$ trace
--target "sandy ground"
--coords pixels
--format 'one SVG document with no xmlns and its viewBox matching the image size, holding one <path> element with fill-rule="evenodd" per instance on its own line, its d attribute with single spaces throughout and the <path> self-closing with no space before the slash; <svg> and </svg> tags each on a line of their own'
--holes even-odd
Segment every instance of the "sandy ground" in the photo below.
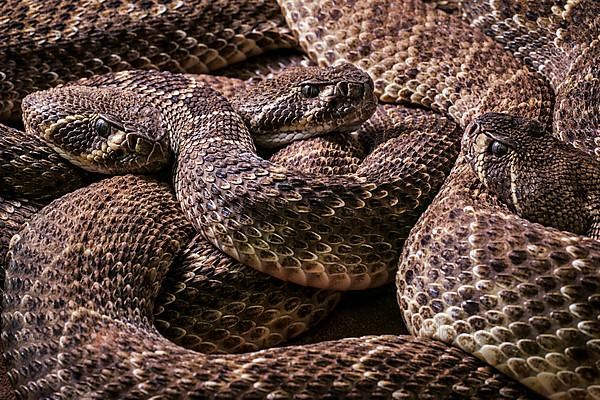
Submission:
<svg viewBox="0 0 600 400">
<path fill-rule="evenodd" d="M 315 343 L 320 341 L 333 340 L 348 337 L 358 337 L 368 335 L 393 334 L 408 334 L 405 325 L 402 321 L 401 313 L 397 303 L 395 285 L 392 284 L 382 288 L 371 289 L 366 291 L 346 292 L 336 310 L 314 329 L 283 345 Z"/>
</svg>

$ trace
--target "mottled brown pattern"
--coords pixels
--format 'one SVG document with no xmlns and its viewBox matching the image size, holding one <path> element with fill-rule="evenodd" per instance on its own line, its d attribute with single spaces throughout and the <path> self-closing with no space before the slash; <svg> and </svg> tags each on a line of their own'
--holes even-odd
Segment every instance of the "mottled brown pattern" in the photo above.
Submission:
<svg viewBox="0 0 600 400">
<path fill-rule="evenodd" d="M 179 75 L 138 72 L 101 76 L 81 84 L 101 86 L 104 90 L 72 86 L 31 95 L 26 101 L 26 123 L 43 134 L 44 128 L 81 112 L 83 120 L 93 119 L 97 113 L 107 109 L 110 96 L 125 102 L 124 93 L 145 99 L 147 105 L 161 110 L 166 126 L 170 126 L 169 139 L 176 157 L 175 190 L 190 221 L 214 244 L 239 261 L 279 278 L 311 286 L 345 290 L 379 286 L 391 280 L 401 244 L 413 223 L 441 183 L 457 151 L 458 130 L 442 125 L 440 132 L 425 132 L 422 142 L 432 148 L 427 158 L 397 156 L 389 157 L 392 139 L 379 146 L 369 156 L 372 168 L 365 162 L 357 173 L 342 177 L 323 177 L 308 173 L 304 175 L 258 158 L 245 125 L 225 100 L 193 79 Z M 287 101 L 287 96 L 254 97 L 256 110 L 262 110 L 260 99 L 280 110 Z M 287 77 L 280 77 L 280 82 L 293 78 L 289 88 L 304 77 L 292 70 Z M 319 80 L 339 74 L 339 67 L 321 72 Z M 263 93 L 275 87 L 265 80 L 266 90 L 257 83 L 256 92 Z M 59 132 L 69 136 L 68 125 Z M 123 117 L 116 109 L 110 112 L 117 117 Z M 356 69 L 348 72 L 354 80 Z M 363 94 L 370 97 L 368 85 Z M 104 94 L 101 102 L 98 93 Z M 313 211 L 305 218 L 307 210 Z M 90 126 L 85 123 L 76 126 Z"/>
<path fill-rule="evenodd" d="M 332 311 L 340 297 L 340 293 L 300 286 L 278 280 L 251 268 L 240 264 L 226 256 L 199 235 L 183 251 L 161 285 L 161 291 L 156 300 L 154 314 L 154 323 L 160 333 L 178 345 L 204 353 L 235 353 L 248 352 L 281 344 L 313 327 Z"/>
<path fill-rule="evenodd" d="M 513 212 L 526 219 L 548 226 L 597 239 L 600 220 L 600 163 L 593 156 L 583 152 L 553 137 L 548 129 L 534 120 L 529 120 L 503 114 L 487 113 L 475 119 L 468 128 L 464 142 L 464 149 L 468 159 L 479 178 L 489 192 L 493 194 Z"/>
<path fill-rule="evenodd" d="M 298 50 L 283 50 L 281 51 L 273 51 L 258 57 L 254 57 L 245 62 L 234 65 L 217 71 L 217 74 L 229 77 L 246 80 L 250 82 L 274 77 L 284 69 L 291 66 L 314 66 L 317 64 L 309 59 L 307 55 Z"/>
<path fill-rule="evenodd" d="M 434 341 L 403 336 L 367 337 L 276 349 L 241 355 L 203 355 L 177 346 L 160 335 L 151 324 L 152 306 L 170 263 L 190 232 L 177 202 L 166 186 L 145 178 L 126 176 L 103 181 L 67 195 L 37 214 L 15 240 L 8 269 L 8 284 L 3 323 L 14 335 L 3 333 L 7 348 L 4 354 L 11 367 L 17 363 L 30 366 L 24 369 L 11 368 L 9 374 L 20 398 L 51 396 L 105 398 L 196 397 L 200 398 L 281 397 L 312 398 L 324 396 L 362 398 L 416 397 L 446 399 L 471 398 L 533 399 L 537 397 L 470 355 Z M 109 233 L 103 224 L 89 224 L 84 236 L 67 234 L 85 224 L 91 214 L 98 220 L 110 220 L 115 229 Z M 62 302 L 67 297 L 73 301 Z"/>
<path fill-rule="evenodd" d="M 76 168 L 53 151 L 39 138 L 0 124 L 0 193 L 5 196 L 44 201 L 58 197 L 83 185 L 86 180 L 86 173 Z"/>
<path fill-rule="evenodd" d="M 415 0 L 396 2 L 377 0 L 365 2 L 347 1 L 319 1 L 306 3 L 300 0 L 285 0 L 280 2 L 287 21 L 308 56 L 322 66 L 345 62 L 351 62 L 369 73 L 375 83 L 375 92 L 383 102 L 408 102 L 421 105 L 439 112 L 447 113 L 464 127 L 474 116 L 486 111 L 508 112 L 548 120 L 553 105 L 547 97 L 547 85 L 537 76 L 525 68 L 520 61 L 478 30 L 471 27 L 456 16 L 435 8 L 434 5 Z M 496 94 L 511 92 L 510 100 Z"/>
<path fill-rule="evenodd" d="M 47 1 L 41 2 L 10 0 L 2 4 L 2 9 L 11 11 L 0 16 L 0 119 L 15 118 L 20 114 L 20 101 L 26 94 L 72 80 L 97 74 L 132 69 L 158 69 L 176 72 L 206 73 L 240 61 L 268 50 L 295 47 L 295 42 L 281 15 L 275 2 L 266 0 L 235 2 L 202 0 L 125 2 L 120 0 L 101 1 L 85 0 L 74 2 Z"/>
<path fill-rule="evenodd" d="M 0 263 L 3 265 L 0 268 L 0 283 L 4 283 L 4 261 L 11 237 L 18 232 L 22 225 L 30 219 L 42 206 L 38 203 L 27 199 L 9 198 L 0 197 Z"/>
<path fill-rule="evenodd" d="M 292 220 L 309 209 L 327 219 L 341 198 L 347 211 L 367 213 L 382 231 L 393 236 L 395 250 L 408 233 L 407 221 L 413 221 L 442 182 L 447 166 L 456 154 L 456 138 L 439 137 L 436 125 L 454 133 L 485 112 L 504 112 L 539 121 L 541 127 L 590 154 L 598 156 L 599 30 L 599 3 L 594 0 L 539 1 L 329 1 L 280 0 L 284 16 L 300 45 L 321 67 L 350 61 L 370 74 L 380 101 L 409 103 L 450 116 L 432 122 L 434 129 L 410 132 L 408 144 L 395 135 L 380 145 L 377 138 L 359 142 L 375 149 L 358 167 L 363 151 L 354 156 L 357 177 L 408 172 L 412 180 L 402 189 L 383 187 L 350 193 L 322 206 L 323 195 L 312 196 L 293 188 L 307 188 L 307 180 L 296 172 L 254 159 L 251 141 L 236 135 L 243 123 L 221 98 L 205 111 L 225 112 L 205 132 L 224 131 L 218 149 L 209 138 L 196 147 L 189 144 L 200 136 L 178 136 L 173 148 L 179 161 L 175 187 L 183 207 L 196 226 L 211 226 L 203 233 L 234 256 L 276 275 L 289 266 L 263 266 L 288 249 L 279 247 L 284 225 L 264 218 L 297 201 Z M 104 246 L 98 253 L 81 251 L 79 244 L 61 253 L 51 232 L 64 229 L 81 215 L 64 212 L 64 219 L 48 225 L 42 214 L 15 244 L 12 263 L 14 278 L 8 297 L 14 310 L 3 314 L 16 332 L 21 328 L 32 341 L 11 339 L 7 359 L 33 367 L 10 371 L 22 397 L 51 393 L 63 385 L 64 395 L 75 397 L 89 391 L 101 396 L 146 397 L 155 394 L 211 396 L 224 391 L 229 395 L 314 397 L 319 396 L 460 398 L 536 397 L 456 348 L 427 340 L 402 337 L 365 338 L 221 358 L 198 356 L 167 342 L 149 325 L 156 284 L 140 288 L 138 281 L 165 269 L 152 268 L 161 256 L 171 259 L 175 250 L 157 246 L 172 220 L 148 220 L 158 236 L 112 238 L 126 249 L 134 243 L 159 256 L 113 283 L 108 265 L 114 260 L 104 232 L 91 231 Z M 439 196 L 411 233 L 397 276 L 399 302 L 412 333 L 441 340 L 468 351 L 543 395 L 567 399 L 598 398 L 598 326 L 599 246 L 596 240 L 542 226 L 512 214 L 493 187 L 484 187 L 462 156 Z M 261 11 L 260 47 L 224 27 L 225 38 L 207 51 L 189 32 L 173 31 L 173 20 L 184 15 L 151 2 L 127 9 L 118 1 L 104 4 L 119 12 L 96 26 L 75 30 L 55 13 L 43 18 L 33 6 L 14 5 L 16 19 L 0 19 L 8 47 L 0 47 L 2 89 L 5 114 L 12 113 L 21 96 L 36 87 L 18 72 L 55 84 L 67 77 L 141 66 L 179 71 L 213 70 L 269 48 L 297 46 L 270 33 L 284 24 L 272 3 L 232 9 L 232 21 L 246 21 Z M 361 241 L 350 252 L 339 246 L 315 263 L 310 241 L 339 227 L 328 219 L 325 231 L 318 230 L 291 242 L 310 253 L 296 253 L 290 280 L 324 287 L 323 270 L 334 275 L 341 270 L 329 255 L 343 254 L 340 263 L 353 279 L 334 280 L 333 286 L 358 287 L 383 270 L 353 266 L 353 257 L 363 249 Z M 109 188 L 125 184 L 119 179 L 81 191 L 46 212 L 82 206 L 82 198 L 107 190 L 123 208 L 124 224 L 131 223 L 139 199 Z M 120 84 L 133 85 L 135 92 L 160 96 L 173 88 L 172 82 L 148 84 L 156 74 L 119 74 Z M 100 51 L 95 43 L 132 43 L 144 50 L 156 31 L 162 31 L 157 42 L 175 51 L 139 57 L 132 49 Z M 50 255 L 60 254 L 53 267 L 72 266 L 84 260 L 99 267 L 82 280 L 39 267 L 52 264 Z M 182 84 L 167 102 L 171 114 L 190 102 L 185 95 L 191 78 L 173 78 Z M 408 219 L 386 221 L 381 202 L 409 204 Z M 21 46 L 36 69 L 43 50 L 49 66 L 42 74 L 16 63 Z M 232 200 L 226 192 L 246 179 L 255 197 Z M 56 307 L 66 325 L 56 320 L 39 324 L 34 311 L 53 316 L 46 307 Z M 35 16 L 41 24 L 24 42 L 22 19 Z M 65 308 L 53 291 L 55 283 L 76 300 Z M 94 21 L 106 15 L 91 7 L 93 16 L 75 6 L 69 11 Z M 319 194 L 348 185 L 346 181 L 331 179 Z M 260 241 L 254 230 L 241 228 L 247 220 L 260 221 Z M 36 297 L 20 299 L 19 291 L 30 284 Z M 382 284 L 391 273 L 388 266 L 384 273 L 367 284 Z M 198 126 L 192 117 L 190 125 L 171 123 L 184 131 Z M 353 208 L 346 203 L 357 195 L 364 204 Z M 75 55 L 87 54 L 71 74 Z M 305 222 L 300 217 L 291 228 L 301 232 Z M 378 242 L 367 243 L 376 249 L 372 257 L 382 257 Z M 115 288 L 96 297 L 103 283 Z M 354 228 L 360 230 L 364 219 L 354 218 Z M 33 285 L 30 277 L 51 277 Z M 242 157 L 230 158 L 232 149 L 242 151 Z M 149 200 L 146 207 L 169 207 Z M 194 180 L 194 191 L 180 190 Z M 33 383 L 40 373 L 50 377 Z M 244 218 L 230 217 L 232 209 Z M 92 240 L 69 233 L 76 240 Z M 201 5 L 200 14 L 213 8 Z M 221 34 L 209 33 L 208 42 Z M 87 50 L 99 52 L 93 60 Z M 408 155 L 394 153 L 402 147 Z M 14 89 L 23 82 L 28 89 Z M 60 42 L 68 36 L 74 43 Z M 107 350 L 123 349 L 118 355 Z M 89 283 L 88 294 L 80 292 Z"/>
<path fill-rule="evenodd" d="M 531 2 L 521 1 L 400 2 L 305 2 L 291 0 L 282 5 L 287 20 L 305 51 L 322 66 L 349 59 L 370 73 L 382 100 L 404 100 L 446 112 L 464 127 L 478 115 L 494 110 L 538 120 L 543 128 L 571 144 L 597 156 L 599 72 L 598 67 L 598 1 Z M 461 160 L 440 194 L 413 231 L 404 252 L 397 281 L 402 309 L 412 332 L 463 347 L 543 394 L 567 398 L 596 397 L 597 372 L 595 342 L 598 337 L 595 297 L 598 277 L 597 241 L 561 233 L 514 216 L 489 193 Z M 580 213 L 570 202 L 555 202 L 556 213 Z M 519 68 L 522 62 L 540 74 Z M 589 173 L 577 177 L 592 183 Z M 561 178 L 548 172 L 546 178 Z M 545 343 L 547 333 L 552 344 Z"/>
<path fill-rule="evenodd" d="M 334 133 L 329 135 L 316 137 L 293 142 L 272 154 L 269 159 L 273 163 L 285 165 L 294 170 L 305 173 L 312 172 L 322 175 L 336 176 L 355 173 L 361 163 L 368 153 L 368 148 L 365 138 L 344 133 Z"/>
<path fill-rule="evenodd" d="M 575 58 L 597 38 L 600 32 L 600 22 L 597 17 L 600 13 L 600 3 L 594 0 L 547 0 L 539 1 L 515 0 L 502 1 L 491 0 L 487 1 L 459 1 L 458 13 L 473 26 L 480 29 L 526 63 L 544 74 L 555 88 L 563 83 Z"/>
<path fill-rule="evenodd" d="M 597 319 L 599 310 L 597 297 L 600 286 L 600 244 L 595 240 L 581 237 L 533 223 L 516 216 L 485 191 L 469 165 L 460 159 L 440 193 L 419 221 L 405 247 L 397 278 L 400 304 L 411 333 L 423 337 L 431 337 L 459 347 L 473 354 L 545 395 L 560 394 L 578 399 L 582 392 L 595 393 L 593 385 L 598 383 L 596 342 L 600 336 Z"/>
<path fill-rule="evenodd" d="M 0 364 L 0 399 L 5 400 L 15 400 L 15 394 L 10 381 L 8 378 L 6 365 L 3 360 Z M 3 352 L 4 347 L 2 342 L 0 340 L 0 350 Z"/>
</svg>

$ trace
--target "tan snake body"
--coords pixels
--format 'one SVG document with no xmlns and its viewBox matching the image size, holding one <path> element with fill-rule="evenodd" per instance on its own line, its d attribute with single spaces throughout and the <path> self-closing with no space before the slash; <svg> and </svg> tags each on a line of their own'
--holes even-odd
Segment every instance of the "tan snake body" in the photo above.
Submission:
<svg viewBox="0 0 600 400">
<path fill-rule="evenodd" d="M 191 397 L 285 397 L 312 398 L 320 396 L 372 398 L 390 396 L 392 392 L 431 394 L 438 398 L 486 398 L 496 392 L 507 398 L 517 398 L 524 390 L 510 380 L 461 351 L 440 347 L 436 342 L 406 337 L 387 336 L 353 339 L 228 356 L 206 356 L 178 347 L 156 332 L 149 318 L 151 304 L 139 300 L 154 297 L 170 260 L 183 238 L 179 226 L 185 222 L 173 197 L 152 181 L 126 176 L 90 186 L 68 195 L 34 219 L 12 249 L 18 253 L 23 246 L 58 235 L 71 224 L 84 222 L 72 218 L 73 214 L 83 216 L 91 202 L 99 204 L 109 201 L 112 207 L 97 211 L 98 218 L 123 218 L 125 230 L 108 237 L 102 232 L 89 232 L 85 243 L 74 237 L 72 243 L 55 242 L 61 255 L 55 268 L 46 269 L 44 283 L 40 282 L 39 291 L 52 290 L 60 298 L 63 291 L 72 293 L 74 288 L 60 277 L 67 273 L 82 277 L 77 291 L 80 301 L 96 309 L 115 310 L 103 314 L 82 307 L 37 313 L 44 301 L 32 293 L 22 299 L 9 297 L 10 304 L 27 304 L 30 311 L 14 315 L 9 327 L 23 327 L 37 315 L 45 315 L 47 330 L 43 342 L 25 340 L 20 334 L 15 338 L 19 346 L 9 353 L 31 367 L 11 371 L 12 380 L 20 385 L 17 393 L 23 398 L 45 396 L 144 398 L 160 395 L 170 398 Z M 23 263 L 13 256 L 12 264 L 21 272 L 9 281 L 12 288 L 25 285 L 39 273 L 40 263 L 27 256 Z M 127 230 L 134 236 L 141 259 L 123 258 L 117 249 L 129 241 Z M 143 220 L 144 230 L 138 233 L 139 223 L 129 217 L 133 213 Z M 131 291 L 131 297 L 115 287 L 122 284 Z M 116 250 L 109 254 L 100 249 L 112 246 Z M 133 185 L 138 189 L 135 194 L 125 189 Z M 45 225 L 43 234 L 37 227 L 37 223 Z M 48 340 L 54 330 L 59 334 L 54 339 Z M 110 269 L 100 267 L 109 264 L 115 266 Z M 70 315 L 63 323 L 61 315 Z M 534 398 L 526 392 L 522 398 Z M 111 306 L 123 303 L 125 308 Z"/>
<path fill-rule="evenodd" d="M 7 312 L 10 330 L 26 332 L 10 344 L 24 347 L 7 351 L 13 361 L 30 360 L 31 366 L 12 371 L 12 379 L 22 383 L 18 393 L 23 397 L 54 393 L 63 385 L 64 396 L 148 396 L 152 394 L 209 396 L 223 390 L 230 395 L 313 396 L 328 393 L 332 396 L 435 396 L 439 398 L 506 396 L 535 397 L 461 351 L 426 340 L 397 337 L 355 339 L 303 348 L 290 348 L 241 356 L 207 358 L 178 348 L 152 331 L 149 302 L 156 294 L 156 285 L 135 283 L 135 278 L 151 281 L 162 274 L 177 248 L 178 232 L 168 231 L 170 223 L 183 219 L 180 215 L 161 225 L 151 220 L 146 221 L 156 234 L 132 239 L 147 250 L 140 261 L 104 251 L 113 241 L 100 231 L 68 247 L 47 238 L 61 236 L 68 224 L 82 224 L 72 214 L 73 208 L 84 207 L 74 193 L 46 210 L 56 221 L 41 213 L 14 242 L 12 251 L 9 302 L 12 307 L 44 307 L 46 297 L 14 295 L 32 282 L 34 290 L 61 291 L 61 278 L 54 272 L 78 264 L 73 273 L 82 273 L 92 266 L 112 265 L 133 267 L 140 275 L 121 274 L 113 291 L 111 279 L 89 270 L 94 279 L 82 279 L 88 290 L 63 289 L 77 299 L 60 337 L 46 346 L 22 340 L 40 316 L 10 308 Z M 594 280 L 597 276 L 596 241 L 567 234 L 514 217 L 481 187 L 462 157 L 438 198 L 418 223 L 405 249 L 397 279 L 400 302 L 412 331 L 463 347 L 545 395 L 577 398 L 596 395 Z M 376 92 L 382 101 L 409 101 L 450 115 L 464 128 L 476 116 L 489 111 L 507 112 L 535 119 L 554 128 L 556 135 L 590 152 L 596 151 L 597 103 L 593 101 L 598 85 L 597 50 L 597 20 L 582 2 L 565 2 L 550 12 L 559 17 L 535 18 L 544 29 L 529 29 L 528 23 L 512 25 L 509 15 L 525 11 L 507 6 L 505 25 L 495 11 L 477 21 L 484 12 L 464 1 L 442 6 L 442 2 L 405 2 L 395 8 L 383 1 L 366 4 L 303 4 L 291 0 L 281 6 L 302 47 L 323 66 L 346 59 L 372 74 Z M 111 199 L 123 215 L 136 214 L 136 200 L 148 192 L 147 205 L 161 213 L 177 215 L 172 199 L 151 200 L 150 193 L 157 191 L 155 184 L 127 176 L 81 190 L 78 195 Z M 540 59 L 528 59 L 529 53 L 510 40 L 501 42 L 515 57 L 483 34 L 460 21 L 457 13 L 489 30 L 489 35 L 502 38 L 500 33 L 534 31 L 538 42 L 547 41 L 555 23 L 567 22 L 555 45 L 544 46 Z M 504 231 L 489 230 L 493 241 L 507 232 L 518 237 L 504 242 L 525 247 L 519 258 L 479 233 L 486 223 L 507 221 Z M 522 309 L 509 307 L 522 296 L 543 296 L 548 279 L 568 284 L 548 292 L 544 301 L 560 303 L 553 312 L 533 300 Z M 286 278 L 324 287 L 322 272 L 335 272 L 320 264 L 315 271 L 295 272 Z M 203 231 L 229 253 L 244 258 L 239 246 L 230 246 L 218 223 Z M 200 199 L 184 202 L 202 194 L 202 190 L 180 196 L 184 209 L 202 230 L 204 214 L 196 213 Z M 527 262 L 523 278 L 489 272 L 490 259 L 504 257 L 504 268 L 519 273 L 519 263 Z M 39 270 L 38 264 L 53 264 L 38 247 L 39 243 L 56 247 L 55 269 Z M 340 287 L 359 287 L 365 278 L 358 269 L 354 280 L 334 279 Z M 549 81 L 520 65 L 519 58 L 542 71 Z M 141 190 L 133 200 L 124 189 L 134 181 Z M 273 369 L 265 369 L 278 356 L 293 360 Z M 178 179 L 179 188 L 195 178 L 184 173 Z M 282 171 L 265 164 L 263 168 L 278 179 Z M 484 307 L 473 305 L 476 297 L 487 309 L 485 316 L 474 315 Z M 111 295 L 117 293 L 114 302 L 131 301 L 123 308 L 113 306 Z M 281 265 L 264 268 L 274 275 L 281 274 Z M 565 310 L 559 308 L 572 299 L 582 299 Z M 55 281 L 36 281 L 36 275 L 45 274 Z M 123 351 L 114 355 L 107 351 L 114 344 Z M 42 362 L 34 361 L 37 353 L 49 354 Z M 544 63 L 543 55 L 564 55 Z M 511 98 L 498 98 L 497 92 L 512 92 Z M 539 263 L 541 270 L 537 278 L 530 275 Z M 77 302 L 93 304 L 90 310 L 77 306 Z M 363 17 L 362 24 L 351 24 L 356 15 Z M 408 364 L 418 370 L 401 374 Z M 446 276 L 458 271 L 451 266 L 460 266 L 463 274 Z M 182 157 L 189 161 L 197 155 L 191 152 Z M 592 361 L 579 366 L 582 355 Z M 110 218 L 107 211 L 98 209 L 98 214 Z M 91 309 L 107 310 L 103 316 Z M 549 87 L 558 93 L 555 102 Z M 533 326 L 537 336 L 528 337 Z M 95 378 L 79 379 L 87 373 Z"/>
</svg>

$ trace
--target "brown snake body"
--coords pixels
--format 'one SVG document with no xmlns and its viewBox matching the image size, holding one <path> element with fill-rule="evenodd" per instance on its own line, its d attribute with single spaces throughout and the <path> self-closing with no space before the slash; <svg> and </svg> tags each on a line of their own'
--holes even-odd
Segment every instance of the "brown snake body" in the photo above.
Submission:
<svg viewBox="0 0 600 400">
<path fill-rule="evenodd" d="M 464 352 L 426 339 L 395 337 L 351 339 L 301 348 L 293 347 L 238 356 L 202 356 L 175 346 L 156 333 L 151 323 L 151 307 L 159 282 L 185 234 L 176 230 L 183 220 L 169 194 L 156 199 L 157 183 L 124 176 L 79 190 L 44 209 L 12 242 L 4 317 L 5 332 L 15 332 L 4 355 L 13 367 L 10 375 L 21 397 L 53 396 L 82 397 L 217 396 L 316 396 L 476 398 L 495 396 L 534 398 L 533 394 Z M 501 112 L 538 120 L 545 129 L 553 128 L 556 136 L 590 153 L 596 153 L 598 69 L 598 21 L 595 2 L 561 2 L 553 7 L 516 1 L 496 10 L 496 3 L 407 1 L 400 4 L 382 1 L 347 4 L 282 2 L 282 10 L 301 47 L 322 66 L 348 60 L 370 74 L 375 83 L 374 90 L 381 101 L 414 103 L 451 116 L 463 128 L 485 112 Z M 445 341 L 470 352 L 542 394 L 559 398 L 595 398 L 598 380 L 596 282 L 598 276 L 597 241 L 554 230 L 513 216 L 476 178 L 463 153 L 444 188 L 412 232 L 403 253 L 397 278 L 400 303 L 412 333 Z M 215 120 L 192 119 L 200 144 L 191 146 L 191 137 L 170 136 L 177 157 L 176 192 L 184 211 L 197 229 L 231 255 L 276 276 L 320 287 L 333 285 L 342 288 L 381 284 L 389 278 L 391 258 L 384 261 L 385 267 L 352 269 L 352 261 L 313 257 L 317 250 L 291 256 L 294 262 L 280 257 L 279 239 L 283 230 L 260 218 L 281 206 L 277 200 L 258 212 L 227 198 L 227 190 L 241 178 L 265 176 L 263 200 L 286 191 L 278 182 L 291 182 L 291 201 L 297 201 L 293 189 L 307 187 L 306 181 L 276 166 L 254 160 L 249 139 L 221 137 L 217 152 L 209 135 L 216 126 L 227 126 L 230 132 L 244 125 L 223 100 L 213 100 Z M 91 212 L 79 197 L 111 202 L 113 208 L 93 210 L 97 217 L 117 219 L 120 226 L 139 223 L 125 216 L 140 215 L 139 200 L 143 198 L 146 215 L 164 215 L 164 221 L 142 218 L 148 234 L 129 238 L 130 229 L 110 236 L 99 227 L 90 226 L 86 238 L 73 237 L 64 232 L 83 223 L 82 215 Z M 175 108 L 187 99 L 185 89 L 194 86 L 184 77 L 167 78 L 169 87 L 157 87 L 152 80 L 155 74 L 124 74 L 90 79 L 97 86 L 123 85 L 141 93 L 147 91 Z M 231 214 L 233 203 L 266 240 L 256 241 Z M 377 189 L 400 193 L 392 203 L 415 199 L 414 188 Z M 396 164 L 383 144 L 372 161 Z M 194 51 L 182 52 L 189 61 L 199 47 L 185 35 L 178 33 Z M 335 216 L 335 201 L 321 208 L 321 217 Z M 382 225 L 378 226 L 401 240 L 405 234 Z M 230 163 L 229 146 L 242 154 Z M 318 209 L 320 196 L 302 207 Z M 67 269 L 81 279 L 63 281 Z M 157 8 L 147 13 L 168 14 L 169 7 Z M 133 196 L 125 189 L 134 183 L 140 191 Z M 375 257 L 382 257 L 375 242 L 369 243 Z M 302 217 L 293 230 L 302 231 Z M 301 250 L 312 240 L 303 237 Z M 73 299 L 65 309 L 62 302 L 67 298 Z M 139 250 L 129 251 L 132 240 Z"/>
</svg>

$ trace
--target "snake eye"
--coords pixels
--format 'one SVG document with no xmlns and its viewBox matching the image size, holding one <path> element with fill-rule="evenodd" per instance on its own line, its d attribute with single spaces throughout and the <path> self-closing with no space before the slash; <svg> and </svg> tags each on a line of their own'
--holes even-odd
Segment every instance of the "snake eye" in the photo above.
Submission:
<svg viewBox="0 0 600 400">
<path fill-rule="evenodd" d="M 507 145 L 501 142 L 497 141 L 492 141 L 489 147 L 489 152 L 493 155 L 497 157 L 500 157 L 505 155 L 508 153 L 509 149 Z"/>
<path fill-rule="evenodd" d="M 95 129 L 97 134 L 105 138 L 106 138 L 110 135 L 111 131 L 111 127 L 109 123 L 104 119 L 102 118 L 98 118 L 95 123 Z"/>
<path fill-rule="evenodd" d="M 305 84 L 304 86 L 303 84 L 301 91 L 303 96 L 307 98 L 313 98 L 319 95 L 319 89 L 317 86 L 310 84 Z"/>
</svg>

